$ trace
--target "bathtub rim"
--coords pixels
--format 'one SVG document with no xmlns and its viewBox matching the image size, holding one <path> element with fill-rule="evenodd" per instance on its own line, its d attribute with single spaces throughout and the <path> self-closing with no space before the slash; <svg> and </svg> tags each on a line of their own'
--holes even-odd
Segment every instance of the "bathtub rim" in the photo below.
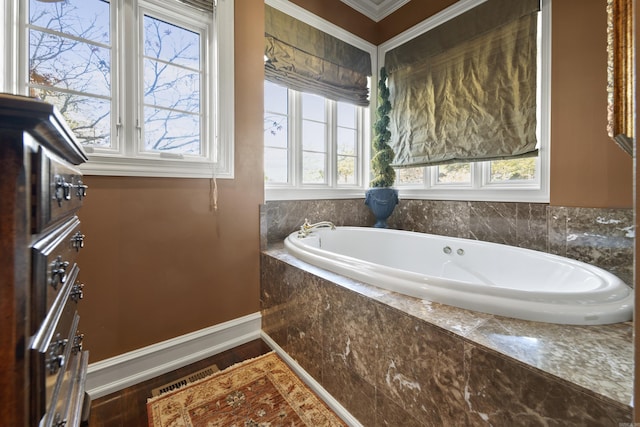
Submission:
<svg viewBox="0 0 640 427">
<path fill-rule="evenodd" d="M 547 302 L 521 298 L 527 295 L 526 291 L 509 288 L 511 298 L 500 294 L 502 290 L 493 289 L 490 293 L 477 294 L 444 287 L 435 278 L 416 289 L 414 280 L 422 275 L 335 253 L 305 244 L 303 238 L 298 238 L 297 232 L 290 233 L 284 240 L 284 246 L 287 252 L 304 261 L 316 266 L 377 287 L 413 297 L 474 311 L 518 319 L 548 323 L 572 325 L 602 325 L 629 321 L 633 319 L 634 290 L 613 274 L 596 266 L 554 254 L 490 242 L 402 230 L 341 226 L 336 229 L 350 229 L 365 230 L 377 233 L 410 233 L 446 239 L 452 241 L 475 243 L 481 242 L 488 245 L 506 246 L 517 251 L 533 252 L 537 255 L 554 259 L 559 259 L 572 265 L 584 268 L 608 281 L 614 281 L 626 287 L 627 294 L 613 301 L 582 304 L 571 304 L 561 301 Z M 557 298 L 575 296 L 576 292 L 554 292 L 545 294 Z M 332 230 L 323 229 L 312 232 L 321 234 Z M 463 281 L 460 288 L 468 288 Z M 521 299 L 513 299 L 518 295 Z M 519 301 L 520 305 L 512 304 Z"/>
</svg>

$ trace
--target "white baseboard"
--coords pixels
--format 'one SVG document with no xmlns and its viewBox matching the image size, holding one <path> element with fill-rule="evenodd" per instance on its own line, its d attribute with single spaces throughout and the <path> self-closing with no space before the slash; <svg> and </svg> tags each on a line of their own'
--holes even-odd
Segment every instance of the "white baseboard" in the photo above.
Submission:
<svg viewBox="0 0 640 427">
<path fill-rule="evenodd" d="M 93 400 L 98 398 L 177 369 L 258 338 L 260 338 L 261 326 L 261 314 L 258 312 L 155 344 L 88 365 L 86 389 Z"/>
<path fill-rule="evenodd" d="M 350 427 L 362 427 L 362 424 L 352 415 L 332 396 L 310 375 L 290 356 L 267 334 L 261 330 L 260 336 L 287 364 L 303 381 L 310 388 Z"/>
</svg>

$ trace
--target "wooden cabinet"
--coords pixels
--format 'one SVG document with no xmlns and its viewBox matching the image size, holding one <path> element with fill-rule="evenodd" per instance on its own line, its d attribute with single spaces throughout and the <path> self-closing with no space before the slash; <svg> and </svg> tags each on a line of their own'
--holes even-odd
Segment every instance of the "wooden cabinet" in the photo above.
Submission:
<svg viewBox="0 0 640 427">
<path fill-rule="evenodd" d="M 80 321 L 76 308 L 81 303 L 84 285 L 79 281 L 80 268 L 76 262 L 78 253 L 85 243 L 77 213 L 88 193 L 77 165 L 87 160 L 82 148 L 58 111 L 50 105 L 30 98 L 0 93 L 0 256 L 3 262 L 0 277 L 0 417 L 3 426 L 77 426 L 86 414 L 90 401 L 84 390 L 89 351 L 83 350 Z"/>
</svg>

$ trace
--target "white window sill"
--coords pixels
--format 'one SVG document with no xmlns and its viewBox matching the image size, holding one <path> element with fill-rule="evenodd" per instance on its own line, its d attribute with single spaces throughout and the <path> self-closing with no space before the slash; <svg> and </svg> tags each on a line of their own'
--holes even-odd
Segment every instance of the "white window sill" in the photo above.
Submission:
<svg viewBox="0 0 640 427">
<path fill-rule="evenodd" d="M 209 162 L 198 162 L 183 160 L 168 160 L 124 158 L 116 157 L 112 158 L 106 157 L 100 157 L 89 155 L 89 161 L 79 166 L 84 175 L 119 176 L 152 177 L 191 178 L 206 178 L 229 179 L 233 178 L 233 171 L 228 168 L 223 168 L 216 166 Z"/>
<path fill-rule="evenodd" d="M 268 201 L 295 200 L 312 200 L 335 199 L 364 199 L 366 190 L 361 188 L 338 189 L 316 188 L 265 188 L 265 200 Z"/>
<path fill-rule="evenodd" d="M 400 200 L 405 199 L 430 200 L 463 201 L 480 201 L 503 202 L 542 203 L 549 203 L 549 193 L 536 188 L 527 189 L 523 188 L 501 189 L 500 190 L 487 188 L 479 190 L 464 189 L 435 189 L 429 190 L 405 188 L 399 188 L 399 196 Z"/>
<path fill-rule="evenodd" d="M 488 189 L 481 190 L 461 189 L 435 189 L 429 190 L 414 188 L 394 187 L 399 190 L 399 196 L 400 200 L 406 199 L 411 200 L 436 200 L 459 201 L 481 201 L 504 202 L 543 203 L 549 203 L 549 193 L 538 188 Z M 357 188 L 347 189 L 279 188 L 265 188 L 265 201 L 301 200 L 346 199 L 364 199 L 366 190 Z"/>
</svg>

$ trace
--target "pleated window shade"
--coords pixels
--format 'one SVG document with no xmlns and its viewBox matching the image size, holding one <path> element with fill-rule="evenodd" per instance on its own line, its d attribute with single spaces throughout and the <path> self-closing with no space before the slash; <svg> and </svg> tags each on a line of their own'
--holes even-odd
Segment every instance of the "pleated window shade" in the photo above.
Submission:
<svg viewBox="0 0 640 427">
<path fill-rule="evenodd" d="M 265 79 L 297 91 L 316 94 L 337 101 L 342 101 L 361 106 L 369 105 L 368 78 L 371 74 L 371 58 L 369 53 L 294 18 L 272 7 L 265 5 Z"/>
<path fill-rule="evenodd" d="M 490 0 L 388 52 L 385 57 L 392 108 L 390 115 L 391 145 L 395 152 L 394 167 L 411 167 L 461 162 L 490 160 L 533 156 L 537 155 L 536 120 L 537 33 L 537 13 L 540 9 L 539 0 Z"/>
</svg>

